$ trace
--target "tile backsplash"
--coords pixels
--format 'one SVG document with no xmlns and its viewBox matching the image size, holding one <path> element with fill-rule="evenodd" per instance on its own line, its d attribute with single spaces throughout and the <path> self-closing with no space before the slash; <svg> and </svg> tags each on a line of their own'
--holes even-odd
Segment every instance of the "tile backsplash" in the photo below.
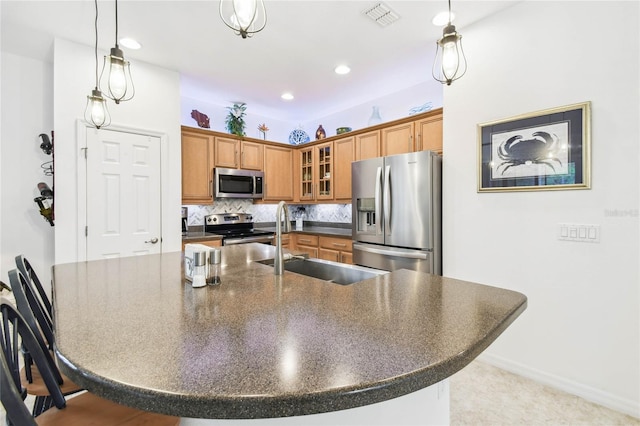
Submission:
<svg viewBox="0 0 640 426">
<path fill-rule="evenodd" d="M 248 213 L 252 214 L 255 223 L 271 222 L 275 222 L 277 205 L 273 204 L 253 204 L 252 200 L 242 199 L 233 199 L 221 198 L 215 200 L 214 205 L 187 205 L 182 207 L 188 207 L 188 226 L 204 226 L 204 216 L 215 213 Z M 298 204 L 288 204 L 289 211 L 291 220 L 302 218 L 307 221 L 341 223 L 351 223 L 352 217 L 352 208 L 351 204 L 316 204 L 312 205 Z"/>
</svg>

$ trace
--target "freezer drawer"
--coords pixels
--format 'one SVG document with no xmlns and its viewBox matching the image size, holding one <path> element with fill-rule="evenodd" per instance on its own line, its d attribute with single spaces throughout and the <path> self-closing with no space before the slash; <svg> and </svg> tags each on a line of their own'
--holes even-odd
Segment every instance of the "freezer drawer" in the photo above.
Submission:
<svg viewBox="0 0 640 426">
<path fill-rule="evenodd" d="M 359 265 L 390 271 L 401 269 L 406 269 L 441 275 L 440 268 L 434 266 L 433 254 L 429 251 L 401 248 L 379 245 L 362 243 L 354 241 L 353 246 L 353 263 Z"/>
</svg>

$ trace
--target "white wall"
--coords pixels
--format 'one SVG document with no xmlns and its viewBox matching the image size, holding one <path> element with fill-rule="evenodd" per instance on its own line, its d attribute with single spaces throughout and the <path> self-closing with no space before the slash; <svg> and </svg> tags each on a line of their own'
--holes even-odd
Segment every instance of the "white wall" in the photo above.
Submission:
<svg viewBox="0 0 640 426">
<path fill-rule="evenodd" d="M 7 272 L 15 267 L 14 257 L 21 253 L 32 263 L 45 287 L 49 292 L 50 280 L 50 268 L 53 264 L 54 229 L 40 214 L 37 205 L 33 199 L 40 194 L 37 188 L 38 182 L 45 182 L 53 188 L 53 178 L 44 175 L 41 164 L 52 159 L 39 148 L 40 142 L 39 133 L 50 133 L 53 128 L 53 95 L 52 91 L 53 71 L 51 64 L 3 52 L 1 59 L 0 85 L 1 99 L 1 108 L 0 203 L 0 252 L 2 260 L 0 266 L 0 279 L 9 284 Z"/>
<path fill-rule="evenodd" d="M 462 31 L 469 65 L 467 74 L 444 91 L 444 275 L 521 291 L 530 298 L 527 310 L 487 351 L 483 358 L 519 373 L 546 382 L 640 418 L 639 233 L 639 60 L 639 2 L 585 2 L 521 2 Z M 476 193 L 477 153 L 476 124 L 581 101 L 592 101 L 592 190 L 497 193 Z M 601 225 L 601 243 L 595 244 L 563 242 L 556 239 L 560 222 Z M 610 214 L 617 210 L 624 215 Z"/>
<path fill-rule="evenodd" d="M 215 104 L 208 101 L 191 97 L 181 96 L 181 124 L 187 126 L 194 127 L 198 127 L 197 123 L 191 116 L 192 110 L 196 110 L 208 116 L 210 120 L 210 130 L 222 132 L 227 132 L 225 121 L 228 114 L 228 108 L 234 104 L 222 105 Z M 257 114 L 251 105 L 247 105 L 245 120 L 246 125 L 245 130 L 246 136 L 259 139 L 263 139 L 262 134 L 257 130 L 258 126 L 264 123 L 269 129 L 266 136 L 267 140 L 282 142 L 286 142 L 289 133 L 294 127 L 289 123 L 275 118 L 267 117 Z"/>
<path fill-rule="evenodd" d="M 87 96 L 95 85 L 93 48 L 64 40 L 56 39 L 54 49 L 54 124 L 56 132 L 56 196 L 55 263 L 74 262 L 78 257 L 78 238 L 77 189 L 78 180 L 76 173 L 78 154 L 76 143 L 76 122 L 83 117 Z M 112 124 L 167 134 L 169 163 L 163 172 L 162 209 L 163 251 L 179 250 L 181 246 L 181 235 L 179 226 L 181 190 L 181 167 L 180 110 L 179 79 L 178 73 L 140 62 L 135 62 L 131 64 L 136 93 L 134 99 L 119 105 L 109 102 Z M 103 196 L 89 190 L 89 198 Z M 100 62 L 105 52 L 99 52 Z"/>
<path fill-rule="evenodd" d="M 336 127 L 351 127 L 355 130 L 367 127 L 373 106 L 378 106 L 383 122 L 386 122 L 410 116 L 410 109 L 430 102 L 433 109 L 442 107 L 442 85 L 432 79 L 418 85 L 371 101 L 325 117 L 310 117 L 308 121 L 300 123 L 288 122 L 256 114 L 248 104 L 247 108 L 246 123 L 246 133 L 248 137 L 262 138 L 256 127 L 264 122 L 270 130 L 267 135 L 267 140 L 288 143 L 289 133 L 300 126 L 310 136 L 311 141 L 315 140 L 315 131 L 321 123 L 328 137 L 336 135 Z M 216 105 L 205 100 L 184 96 L 181 99 L 181 123 L 186 126 L 197 127 L 197 123 L 191 116 L 191 111 L 195 109 L 207 115 L 210 119 L 210 129 L 226 133 L 225 120 L 228 112 L 227 107 L 232 105 Z M 429 76 L 431 71 L 427 69 L 425 75 Z"/>
<path fill-rule="evenodd" d="M 313 141 L 318 125 L 322 124 L 327 136 L 335 136 L 337 127 L 351 127 L 355 130 L 367 127 L 373 110 L 373 106 L 378 106 L 383 123 L 406 117 L 411 115 L 410 110 L 430 102 L 432 109 L 441 108 L 442 104 L 443 89 L 441 84 L 429 77 L 427 81 L 404 90 L 384 96 L 361 105 L 324 117 L 314 118 L 304 123 L 305 129 Z M 429 68 L 425 73 L 426 78 L 432 74 Z"/>
</svg>

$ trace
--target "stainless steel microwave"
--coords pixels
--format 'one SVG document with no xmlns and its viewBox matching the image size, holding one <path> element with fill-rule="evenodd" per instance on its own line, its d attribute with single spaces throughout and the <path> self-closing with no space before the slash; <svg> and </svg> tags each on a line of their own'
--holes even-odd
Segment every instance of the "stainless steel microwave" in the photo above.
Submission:
<svg viewBox="0 0 640 426">
<path fill-rule="evenodd" d="M 247 170 L 240 169 L 214 168 L 215 184 L 215 198 L 257 198 L 261 199 L 263 196 L 263 185 L 264 173 L 261 171 Z"/>
</svg>

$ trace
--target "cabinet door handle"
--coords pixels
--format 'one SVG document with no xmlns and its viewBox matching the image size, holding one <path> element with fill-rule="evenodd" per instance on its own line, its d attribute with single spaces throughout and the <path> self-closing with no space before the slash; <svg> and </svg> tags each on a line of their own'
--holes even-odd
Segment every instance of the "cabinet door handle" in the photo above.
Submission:
<svg viewBox="0 0 640 426">
<path fill-rule="evenodd" d="M 213 180 L 210 180 L 209 185 L 209 196 L 213 197 Z"/>
<path fill-rule="evenodd" d="M 311 240 L 307 239 L 299 239 L 298 241 L 302 243 L 311 243 Z"/>
<path fill-rule="evenodd" d="M 346 244 L 342 243 L 334 243 L 336 242 L 332 243 L 335 246 L 342 247 L 346 247 Z"/>
<path fill-rule="evenodd" d="M 408 145 L 408 151 L 411 152 L 412 150 L 412 142 L 413 136 L 411 135 L 409 136 Z"/>
</svg>

